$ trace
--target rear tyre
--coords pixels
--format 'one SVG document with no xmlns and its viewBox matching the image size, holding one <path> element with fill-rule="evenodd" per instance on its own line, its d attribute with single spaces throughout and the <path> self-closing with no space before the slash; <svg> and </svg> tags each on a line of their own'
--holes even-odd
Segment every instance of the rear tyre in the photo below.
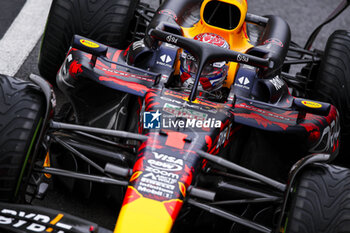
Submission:
<svg viewBox="0 0 350 233">
<path fill-rule="evenodd" d="M 350 170 L 345 168 L 327 165 L 317 165 L 311 169 L 305 170 L 301 175 L 292 195 L 292 201 L 287 223 L 286 233 L 331 233 L 350 232 Z"/>
<path fill-rule="evenodd" d="M 341 145 L 340 149 L 341 155 L 338 159 L 339 162 L 350 164 L 350 159 L 345 157 L 346 151 L 350 150 L 349 140 L 350 140 L 350 32 L 339 30 L 333 33 L 328 40 L 319 71 L 317 79 L 315 81 L 315 86 L 313 90 L 312 96 L 314 99 L 333 104 L 339 110 L 340 114 L 341 138 Z"/>
<path fill-rule="evenodd" d="M 55 79 L 57 72 L 62 64 L 74 34 L 84 36 L 110 46 L 122 49 L 127 45 L 127 38 L 130 33 L 130 23 L 132 20 L 139 0 L 59 0 L 54 0 L 51 7 L 42 41 L 38 64 L 41 75 L 51 83 L 56 84 Z"/>
<path fill-rule="evenodd" d="M 43 96 L 37 91 L 33 89 L 33 83 L 14 78 L 0 75 L 0 201 L 18 201 L 21 197 L 20 190 L 24 190 L 21 186 L 23 180 L 29 172 L 28 169 L 36 141 L 41 127 L 45 109 Z"/>
</svg>

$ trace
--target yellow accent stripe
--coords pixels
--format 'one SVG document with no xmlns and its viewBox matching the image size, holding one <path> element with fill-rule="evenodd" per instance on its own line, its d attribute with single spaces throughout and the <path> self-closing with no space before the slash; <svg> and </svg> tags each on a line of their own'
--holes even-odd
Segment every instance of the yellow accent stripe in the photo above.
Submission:
<svg viewBox="0 0 350 233">
<path fill-rule="evenodd" d="M 170 233 L 173 224 L 173 220 L 165 208 L 164 203 L 153 200 L 146 198 L 142 197 L 132 202 L 127 204 L 122 207 L 114 231 L 114 233 L 165 233 Z"/>
<path fill-rule="evenodd" d="M 49 223 L 52 225 L 54 225 L 62 219 L 64 215 L 63 214 L 59 214 Z M 52 232 L 53 230 L 51 227 L 47 229 L 46 228 L 46 232 Z"/>
<path fill-rule="evenodd" d="M 138 171 L 134 173 L 131 177 L 129 182 L 131 182 L 138 178 L 142 173 L 142 171 Z"/>
<path fill-rule="evenodd" d="M 44 169 L 46 167 L 50 167 L 50 161 L 49 150 L 46 155 L 45 160 L 43 165 Z M 44 174 L 49 180 L 51 178 L 51 174 L 44 173 L 46 174 Z"/>
<path fill-rule="evenodd" d="M 49 223 L 53 225 L 54 225 L 62 219 L 64 215 L 62 214 L 58 214 L 55 219 L 54 219 Z"/>
</svg>

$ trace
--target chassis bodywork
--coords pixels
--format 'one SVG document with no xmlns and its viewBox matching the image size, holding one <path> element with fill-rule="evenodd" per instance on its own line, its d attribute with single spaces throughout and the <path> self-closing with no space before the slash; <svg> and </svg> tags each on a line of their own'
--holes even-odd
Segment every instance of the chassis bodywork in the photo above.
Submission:
<svg viewBox="0 0 350 233">
<path fill-rule="evenodd" d="M 52 120 L 53 97 L 52 91 L 45 82 L 38 77 L 32 76 L 32 81 L 39 85 L 47 98 L 47 113 L 35 154 L 38 154 L 43 143 L 47 149 L 51 144 L 57 144 L 76 156 L 96 170 L 90 174 L 51 167 L 43 167 L 32 165 L 35 173 L 50 174 L 127 187 L 115 230 L 117 232 L 170 232 L 185 203 L 207 211 L 261 232 L 270 232 L 280 229 L 288 203 L 288 197 L 296 175 L 306 165 L 317 162 L 329 162 L 337 155 L 339 148 L 339 114 L 335 107 L 329 104 L 292 96 L 285 81 L 277 74 L 261 79 L 252 67 L 274 70 L 276 63 L 272 58 L 264 58 L 251 54 L 220 50 L 215 47 L 202 44 L 167 31 L 168 25 L 163 25 L 163 30 L 155 29 L 148 31 L 148 36 L 155 40 L 164 42 L 155 50 L 150 49 L 142 42 L 137 42 L 130 45 L 127 50 L 118 50 L 79 36 L 75 36 L 70 50 L 57 76 L 58 85 L 69 99 L 73 107 L 77 124 Z M 232 143 L 246 127 L 275 133 L 279 135 L 293 135 L 297 140 L 304 153 L 295 157 L 300 160 L 293 168 L 285 184 L 236 164 L 229 150 Z M 204 96 L 197 96 L 196 86 L 189 92 L 174 87 L 172 83 L 179 47 L 185 48 L 195 54 L 200 67 L 219 59 L 240 63 L 234 82 L 224 101 L 215 101 Z M 214 205 L 220 201 L 235 201 L 240 204 L 258 203 L 277 203 L 282 207 L 278 213 L 279 219 L 274 229 L 244 218 Z M 243 176 L 235 175 L 234 179 L 246 182 L 255 187 L 253 192 L 244 186 L 219 183 L 232 193 L 237 192 L 250 198 L 232 200 L 228 198 L 219 198 L 214 188 L 203 188 L 205 182 L 198 181 L 203 174 L 210 174 L 213 170 L 224 176 L 233 177 L 228 171 L 233 171 Z M 161 114 L 162 129 L 146 122 L 146 114 Z M 80 232 L 78 226 L 69 229 L 55 228 L 56 232 Z M 101 232 L 106 231 L 90 223 L 83 223 L 90 226 L 90 232 Z M 293 52 L 310 55 L 306 50 L 291 48 Z M 269 20 L 256 17 L 258 25 Z M 207 162 L 218 165 L 222 169 L 212 168 Z M 39 224 L 46 223 L 43 218 L 34 220 Z M 121 115 L 126 108 L 129 115 Z M 26 207 L 12 206 L 19 210 Z M 139 225 L 133 224 L 136 218 Z M 15 214 L 8 212 L 7 217 Z M 310 153 L 318 153 L 306 157 Z"/>
<path fill-rule="evenodd" d="M 189 101 L 189 93 L 181 92 L 168 88 L 166 74 L 171 74 L 174 63 L 159 66 L 144 75 L 135 75 L 139 70 L 127 64 L 128 54 L 133 48 L 129 47 L 127 52 L 103 47 L 107 57 L 95 56 L 75 48 L 86 38 L 77 37 L 58 76 L 58 84 L 71 100 L 76 110 L 79 121 L 92 123 L 90 119 L 79 118 L 79 116 L 87 116 L 86 111 L 93 112 L 95 106 L 89 107 L 89 103 L 83 93 L 90 95 L 88 89 L 92 86 L 96 94 L 106 100 L 106 88 L 119 91 L 137 96 L 134 110 L 137 126 L 134 130 L 148 136 L 138 149 L 136 159 L 129 174 L 131 175 L 115 231 L 124 232 L 137 231 L 141 225 L 144 232 L 150 231 L 169 232 L 176 219 L 188 193 L 198 193 L 195 187 L 190 186 L 206 166 L 203 158 L 214 160 L 207 153 L 215 155 L 223 155 L 240 130 L 245 127 L 251 127 L 281 134 L 298 135 L 300 146 L 310 152 L 328 153 L 334 157 L 338 152 L 338 138 L 339 130 L 338 113 L 335 107 L 328 104 L 292 97 L 285 83 L 278 76 L 267 79 L 253 80 L 257 77 L 250 69 L 240 68 L 228 98 L 224 103 L 215 102 L 199 96 L 193 101 Z M 167 54 L 172 61 L 176 60 L 176 47 L 168 44 L 162 44 L 149 63 L 159 64 L 162 55 Z M 269 99 L 269 103 L 256 99 L 252 99 L 234 93 L 246 88 L 240 85 L 240 77 L 248 78 L 251 87 L 261 99 Z M 162 114 L 162 129 L 146 129 L 145 113 Z M 165 41 L 171 35 L 178 46 L 191 42 L 179 36 L 156 30 L 152 32 Z M 244 55 L 248 64 L 269 63 L 251 55 L 235 54 L 219 54 L 218 56 L 230 56 L 234 59 Z M 263 176 L 262 180 L 281 192 L 285 191 L 285 185 Z M 211 201 L 215 200 L 212 190 L 202 191 L 199 195 Z M 140 226 L 132 225 L 136 215 Z M 104 117 L 88 114 L 95 120 Z M 198 121 L 204 121 L 203 125 L 196 126 Z M 265 89 L 269 90 L 267 96 L 263 97 Z M 160 74 L 154 73 L 161 68 Z M 92 85 L 95 81 L 101 85 Z M 127 125 L 136 125 L 127 121 Z M 245 169 L 238 166 L 239 171 Z M 83 109 L 80 115 L 78 109 Z M 168 67 L 168 71 L 162 71 Z"/>
</svg>

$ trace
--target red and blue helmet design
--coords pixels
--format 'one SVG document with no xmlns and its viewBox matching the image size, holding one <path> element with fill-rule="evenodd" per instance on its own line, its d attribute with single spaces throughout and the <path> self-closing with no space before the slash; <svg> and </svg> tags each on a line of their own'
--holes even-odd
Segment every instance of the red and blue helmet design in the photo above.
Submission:
<svg viewBox="0 0 350 233">
<path fill-rule="evenodd" d="M 215 91 L 220 89 L 223 85 L 223 83 L 227 76 L 228 68 L 225 61 L 220 62 L 216 62 L 206 66 L 203 70 L 200 77 L 198 90 L 203 91 Z M 195 79 L 195 75 L 198 69 L 198 64 L 195 58 L 187 51 L 183 51 L 180 58 L 181 65 L 180 66 L 180 78 L 182 83 L 185 87 L 190 89 L 193 85 Z M 212 44 L 222 48 L 229 49 L 230 47 L 226 40 L 222 37 L 216 34 L 212 33 L 201 33 L 194 37 L 194 39 L 202 42 Z"/>
</svg>

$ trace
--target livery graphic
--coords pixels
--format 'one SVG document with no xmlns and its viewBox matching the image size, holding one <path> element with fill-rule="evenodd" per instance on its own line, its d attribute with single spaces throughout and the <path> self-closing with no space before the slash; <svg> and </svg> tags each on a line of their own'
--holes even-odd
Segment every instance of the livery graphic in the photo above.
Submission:
<svg viewBox="0 0 350 233">
<path fill-rule="evenodd" d="M 281 17 L 247 14 L 247 0 L 197 0 L 166 0 L 159 9 L 154 11 L 142 2 L 139 6 L 134 0 L 94 2 L 74 13 L 79 4 L 69 7 L 57 0 L 51 11 L 47 27 L 55 25 L 57 30 L 47 28 L 46 33 L 59 31 L 63 36 L 44 36 L 44 38 L 73 38 L 70 48 L 54 48 L 58 41 L 49 44 L 50 50 L 44 52 L 50 54 L 61 50 L 63 64 L 54 64 L 56 59 L 49 60 L 60 69 L 52 73 L 59 89 L 69 101 L 59 109 L 55 109 L 54 89 L 40 76 L 30 75 L 30 82 L 1 75 L 0 88 L 0 119 L 0 200 L 7 203 L 0 202 L 0 232 L 103 233 L 132 233 L 233 232 L 289 232 L 309 227 L 339 226 L 333 220 L 346 224 L 344 229 L 350 229 L 350 218 L 346 208 L 349 204 L 350 169 L 328 165 L 338 156 L 345 119 L 332 104 L 307 99 L 312 93 L 311 89 L 319 84 L 314 78 L 328 51 L 308 50 L 291 42 L 290 27 Z M 119 204 L 114 213 L 115 222 L 107 229 L 75 216 L 33 205 L 12 203 L 33 203 L 47 193 L 52 178 L 63 181 L 61 186 L 69 191 L 77 191 L 85 197 L 96 197 Z M 122 35 L 108 20 L 115 17 L 115 7 L 125 2 L 125 17 L 119 17 L 124 30 L 132 33 L 122 41 L 113 39 L 113 35 Z M 85 31 L 92 39 L 70 34 L 80 31 L 74 25 L 75 17 L 85 13 L 84 22 L 78 20 L 80 27 L 97 20 L 96 33 Z M 290 66 L 305 63 L 305 67 L 295 75 L 288 74 Z M 335 47 L 350 45 L 350 34 L 335 37 L 337 41 L 347 37 Z M 125 49 L 113 48 L 97 41 L 121 45 L 128 40 L 131 44 Z M 335 215 L 327 219 L 314 214 L 315 209 Z M 332 206 L 332 212 L 328 205 L 334 198 L 344 205 Z M 49 21 L 55 16 L 60 17 L 61 26 Z M 259 30 L 247 30 L 247 23 L 254 24 Z M 248 39 L 252 33 L 257 35 L 258 40 Z M 107 28 L 116 32 L 100 34 Z M 95 6 L 102 7 L 95 16 Z M 332 61 L 343 58 L 332 55 Z M 325 69 L 332 79 L 331 69 Z M 304 232 L 323 232 L 312 229 Z M 63 26 L 65 16 L 69 24 Z M 350 65 L 338 63 L 350 69 Z M 57 14 L 65 10 L 68 14 Z"/>
</svg>

